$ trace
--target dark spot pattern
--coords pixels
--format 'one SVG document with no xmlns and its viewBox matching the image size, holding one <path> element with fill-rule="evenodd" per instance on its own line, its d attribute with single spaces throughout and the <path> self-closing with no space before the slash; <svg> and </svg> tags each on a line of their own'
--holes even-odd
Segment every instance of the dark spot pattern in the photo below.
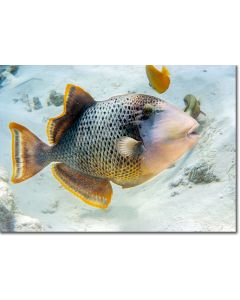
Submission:
<svg viewBox="0 0 240 300">
<path fill-rule="evenodd" d="M 108 100 L 99 102 L 87 109 L 79 119 L 67 130 L 54 150 L 55 160 L 63 162 L 69 166 L 85 174 L 97 177 L 107 178 L 120 184 L 126 182 L 136 182 L 141 175 L 141 159 L 139 155 L 134 157 L 123 157 L 116 149 L 116 143 L 119 138 L 124 136 L 128 136 L 138 140 L 140 139 L 137 125 L 135 125 L 136 120 L 142 115 L 143 109 L 145 104 L 157 105 L 163 101 L 151 96 L 143 95 L 130 94 L 111 98 Z"/>
</svg>

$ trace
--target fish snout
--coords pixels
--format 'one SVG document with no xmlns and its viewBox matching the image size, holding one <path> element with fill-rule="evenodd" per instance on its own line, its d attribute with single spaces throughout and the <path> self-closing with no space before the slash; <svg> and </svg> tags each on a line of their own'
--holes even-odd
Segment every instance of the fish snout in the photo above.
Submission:
<svg viewBox="0 0 240 300">
<path fill-rule="evenodd" d="M 149 127 L 152 131 L 151 136 L 154 142 L 158 141 L 163 142 L 167 141 L 167 143 L 171 142 L 175 142 L 177 140 L 183 140 L 188 144 L 192 144 L 196 143 L 199 137 L 196 130 L 199 126 L 198 122 L 193 118 L 186 113 L 171 104 L 164 103 L 162 106 L 162 112 L 156 117 L 156 121 L 155 126 L 149 125 Z"/>
<path fill-rule="evenodd" d="M 181 110 L 177 108 L 175 109 L 174 115 L 175 119 L 178 124 L 179 135 L 180 134 L 186 136 L 190 138 L 194 138 L 199 137 L 199 136 L 196 130 L 199 126 L 199 123 L 193 118 L 186 113 Z"/>
<path fill-rule="evenodd" d="M 195 122 L 195 123 L 188 131 L 186 135 L 188 138 L 193 139 L 199 140 L 198 139 L 200 138 L 199 129 L 198 131 L 199 127 L 199 123 L 198 122 L 194 120 Z"/>
<path fill-rule="evenodd" d="M 183 117 L 182 115 L 182 124 L 184 132 L 185 137 L 190 138 L 188 139 L 193 139 L 195 140 L 200 138 L 199 132 L 198 127 L 199 129 L 199 123 L 192 117 L 186 113 L 181 111 L 184 115 Z"/>
</svg>

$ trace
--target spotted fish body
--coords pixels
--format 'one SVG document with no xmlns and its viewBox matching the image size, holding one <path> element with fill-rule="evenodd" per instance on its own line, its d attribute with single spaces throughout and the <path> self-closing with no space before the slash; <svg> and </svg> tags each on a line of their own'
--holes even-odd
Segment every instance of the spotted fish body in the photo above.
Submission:
<svg viewBox="0 0 240 300">
<path fill-rule="evenodd" d="M 151 96 L 130 94 L 111 98 L 106 101 L 97 102 L 85 112 L 82 116 L 66 133 L 61 140 L 56 146 L 56 153 L 55 160 L 66 163 L 73 168 L 85 174 L 102 178 L 106 178 L 123 186 L 132 185 L 136 185 L 141 175 L 141 158 L 140 154 L 132 157 L 123 157 L 117 150 L 116 145 L 119 138 L 127 136 L 137 140 L 141 139 L 136 122 L 142 114 L 144 105 L 147 103 L 157 104 L 162 102 L 161 100 Z"/>
<path fill-rule="evenodd" d="M 85 202 L 96 207 L 105 208 L 109 205 L 112 195 L 111 181 L 125 188 L 136 186 L 155 176 L 174 162 L 193 146 L 197 141 L 196 136 L 191 134 L 197 125 L 195 120 L 175 107 L 153 96 L 137 94 L 131 94 L 113 97 L 108 100 L 97 102 L 86 92 L 80 88 L 69 84 L 66 89 L 64 104 L 64 112 L 59 116 L 49 120 L 47 129 L 50 146 L 45 144 L 26 128 L 16 123 L 10 123 L 10 127 L 13 137 L 13 171 L 12 182 L 18 183 L 32 177 L 48 164 L 53 162 L 52 169 L 53 175 L 64 187 Z"/>
</svg>

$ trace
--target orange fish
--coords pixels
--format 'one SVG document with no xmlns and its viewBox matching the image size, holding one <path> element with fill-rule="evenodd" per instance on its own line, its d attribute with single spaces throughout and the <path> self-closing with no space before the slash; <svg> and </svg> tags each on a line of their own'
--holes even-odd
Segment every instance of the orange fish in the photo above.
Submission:
<svg viewBox="0 0 240 300">
<path fill-rule="evenodd" d="M 146 68 L 147 77 L 148 77 L 150 85 L 158 92 L 160 93 L 164 93 L 169 87 L 170 83 L 170 74 L 168 70 L 165 66 L 163 66 L 161 71 L 154 66 L 152 65 L 147 65 Z"/>
</svg>

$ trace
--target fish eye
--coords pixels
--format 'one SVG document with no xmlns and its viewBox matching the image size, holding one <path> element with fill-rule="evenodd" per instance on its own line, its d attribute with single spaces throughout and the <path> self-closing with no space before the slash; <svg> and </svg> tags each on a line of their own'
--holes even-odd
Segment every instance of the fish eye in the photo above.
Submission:
<svg viewBox="0 0 240 300">
<path fill-rule="evenodd" d="M 146 104 L 143 109 L 143 112 L 144 116 L 149 117 L 154 111 L 154 107 L 150 104 Z"/>
</svg>

